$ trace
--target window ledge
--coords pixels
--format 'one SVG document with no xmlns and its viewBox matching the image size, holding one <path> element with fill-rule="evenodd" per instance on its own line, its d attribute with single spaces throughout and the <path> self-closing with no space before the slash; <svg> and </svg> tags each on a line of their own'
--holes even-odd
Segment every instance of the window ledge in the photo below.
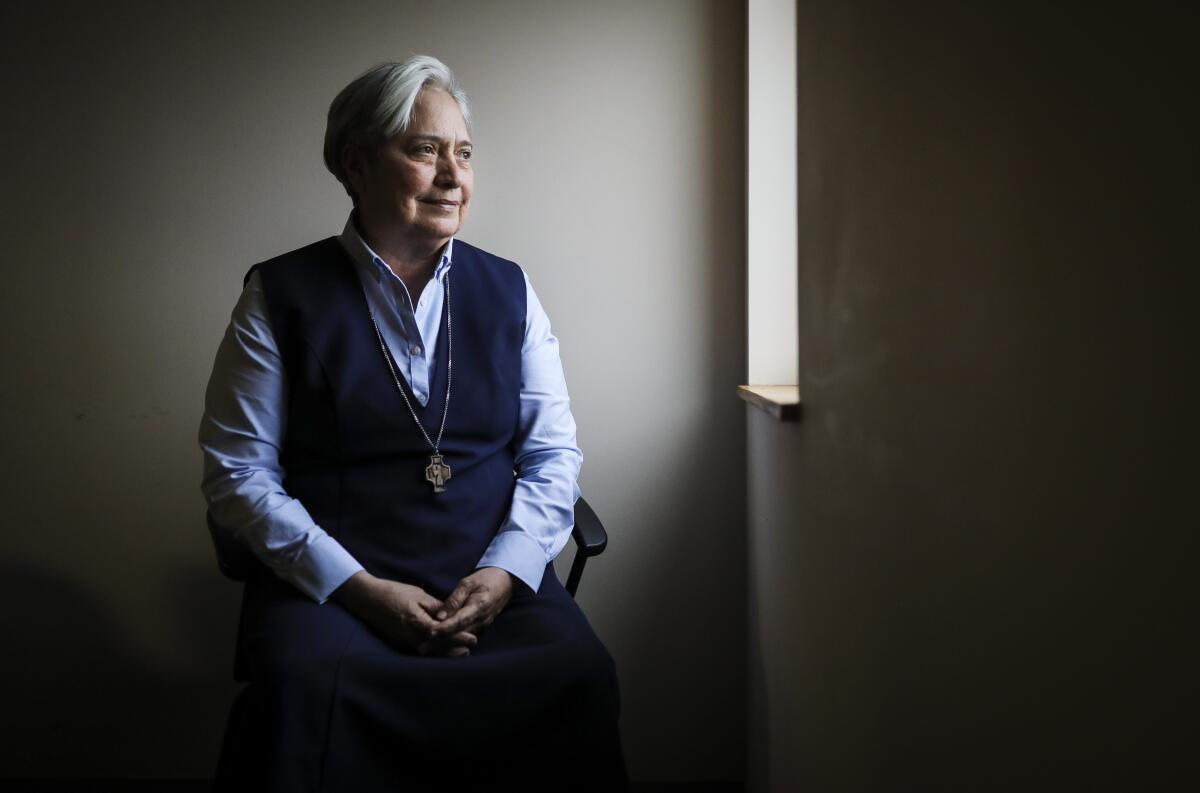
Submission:
<svg viewBox="0 0 1200 793">
<path fill-rule="evenodd" d="M 801 413 L 801 404 L 798 385 L 738 385 L 738 394 L 741 399 L 765 411 L 780 421 L 789 422 L 799 421 Z"/>
</svg>

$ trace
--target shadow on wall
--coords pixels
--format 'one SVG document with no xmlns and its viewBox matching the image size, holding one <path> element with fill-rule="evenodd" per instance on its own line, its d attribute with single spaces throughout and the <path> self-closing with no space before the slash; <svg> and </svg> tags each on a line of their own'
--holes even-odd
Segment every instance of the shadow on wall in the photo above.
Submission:
<svg viewBox="0 0 1200 793">
<path fill-rule="evenodd" d="M 139 650 L 139 643 L 88 590 L 56 572 L 0 561 L 0 621 L 8 650 L 0 656 L 0 675 L 5 682 L 4 707 L 8 715 L 0 734 L 0 776 L 11 778 L 78 777 L 179 776 L 181 751 L 193 761 L 195 777 L 209 776 L 214 768 L 226 714 L 235 690 L 231 677 L 233 635 L 236 625 L 238 588 L 223 584 L 215 569 L 189 564 L 173 578 L 172 609 L 191 639 L 173 658 L 188 658 L 187 672 Z M 213 696 L 224 689 L 228 696 Z"/>
</svg>

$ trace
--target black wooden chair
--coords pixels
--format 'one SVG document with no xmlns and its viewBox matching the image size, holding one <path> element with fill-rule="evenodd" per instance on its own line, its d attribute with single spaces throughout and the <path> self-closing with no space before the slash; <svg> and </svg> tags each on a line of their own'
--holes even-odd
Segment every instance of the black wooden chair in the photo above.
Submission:
<svg viewBox="0 0 1200 793">
<path fill-rule="evenodd" d="M 577 548 L 568 576 L 565 588 L 574 597 L 588 559 L 603 553 L 607 544 L 607 533 L 595 512 L 581 496 L 575 504 L 575 524 L 571 535 Z M 210 513 L 206 516 L 220 571 L 229 579 L 240 582 L 246 581 L 258 561 L 247 547 L 233 536 L 232 532 L 216 523 Z"/>
</svg>

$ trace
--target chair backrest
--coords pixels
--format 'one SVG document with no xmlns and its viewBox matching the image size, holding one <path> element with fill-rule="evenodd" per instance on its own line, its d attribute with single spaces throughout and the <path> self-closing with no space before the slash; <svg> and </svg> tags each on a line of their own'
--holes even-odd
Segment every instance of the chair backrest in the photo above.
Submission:
<svg viewBox="0 0 1200 793">
<path fill-rule="evenodd" d="M 206 516 L 207 525 L 214 548 L 218 566 L 222 574 L 229 579 L 240 582 L 245 582 L 259 562 L 247 546 L 237 538 L 231 530 L 218 524 L 210 511 Z"/>
</svg>

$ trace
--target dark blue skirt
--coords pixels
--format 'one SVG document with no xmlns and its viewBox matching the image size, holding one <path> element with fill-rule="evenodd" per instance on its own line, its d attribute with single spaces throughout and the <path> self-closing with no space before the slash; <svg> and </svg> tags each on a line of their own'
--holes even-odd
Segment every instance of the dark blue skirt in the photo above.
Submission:
<svg viewBox="0 0 1200 793">
<path fill-rule="evenodd" d="M 319 605 L 265 571 L 247 585 L 240 652 L 249 681 L 233 706 L 222 749 L 215 790 L 326 791 L 451 791 L 484 789 L 624 791 L 628 786 L 617 726 L 619 701 L 613 661 L 549 565 L 538 594 L 520 586 L 493 624 L 482 630 L 470 656 L 462 658 L 424 657 L 395 649 L 378 638 L 359 620 L 332 601 Z"/>
</svg>

